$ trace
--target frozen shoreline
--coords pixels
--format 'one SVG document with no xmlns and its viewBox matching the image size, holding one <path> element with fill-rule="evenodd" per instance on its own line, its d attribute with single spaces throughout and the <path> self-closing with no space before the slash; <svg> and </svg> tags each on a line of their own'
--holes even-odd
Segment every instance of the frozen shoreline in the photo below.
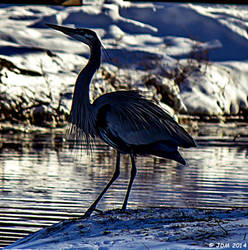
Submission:
<svg viewBox="0 0 248 250">
<path fill-rule="evenodd" d="M 108 211 L 98 215 L 94 215 L 87 219 L 74 219 L 61 222 L 30 235 L 5 248 L 6 249 L 107 249 L 173 249 L 212 249 L 223 248 L 227 249 L 238 248 L 246 249 L 248 246 L 247 231 L 248 227 L 247 210 L 238 209 L 232 210 L 208 210 L 191 208 L 183 209 L 157 208 L 152 208 L 148 209 L 128 210 L 124 213 L 117 210 Z"/>
<path fill-rule="evenodd" d="M 15 123 L 31 124 L 48 127 L 56 127 L 63 126 L 70 109 L 73 88 L 76 77 L 80 69 L 87 61 L 89 51 L 87 47 L 45 26 L 47 22 L 71 26 L 92 28 L 98 33 L 102 40 L 110 59 L 103 54 L 102 67 L 95 75 L 91 89 L 92 99 L 103 93 L 120 89 L 138 89 L 152 99 L 159 102 L 174 115 L 174 113 L 188 114 L 192 116 L 224 117 L 233 116 L 247 119 L 248 75 L 248 59 L 244 52 L 248 50 L 247 18 L 248 7 L 212 5 L 172 4 L 161 3 L 139 4 L 119 1 L 115 4 L 101 4 L 94 6 L 74 7 L 16 6 L 6 5 L 0 8 L 2 23 L 0 38 L 1 75 L 0 92 L 1 115 L 0 120 Z M 150 75 L 154 77 L 153 85 L 146 84 L 143 79 L 149 79 Z"/>
</svg>

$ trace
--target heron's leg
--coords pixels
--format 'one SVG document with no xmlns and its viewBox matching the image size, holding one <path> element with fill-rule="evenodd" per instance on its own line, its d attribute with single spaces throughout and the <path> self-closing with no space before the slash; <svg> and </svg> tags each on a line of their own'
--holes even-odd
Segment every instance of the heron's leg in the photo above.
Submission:
<svg viewBox="0 0 248 250">
<path fill-rule="evenodd" d="M 98 203 L 102 197 L 108 189 L 112 184 L 118 177 L 120 173 L 120 153 L 121 152 L 117 151 L 116 166 L 115 171 L 112 177 L 103 190 L 97 198 L 88 209 L 85 213 L 84 212 L 83 218 L 86 218 L 90 216 L 91 214 L 95 209 Z"/>
<path fill-rule="evenodd" d="M 129 194 L 131 190 L 134 179 L 136 175 L 137 170 L 136 169 L 135 158 L 133 153 L 130 154 L 132 164 L 130 176 L 130 178 L 127 191 L 126 194 L 122 207 L 122 210 L 125 210 L 126 208 L 129 196 Z"/>
</svg>

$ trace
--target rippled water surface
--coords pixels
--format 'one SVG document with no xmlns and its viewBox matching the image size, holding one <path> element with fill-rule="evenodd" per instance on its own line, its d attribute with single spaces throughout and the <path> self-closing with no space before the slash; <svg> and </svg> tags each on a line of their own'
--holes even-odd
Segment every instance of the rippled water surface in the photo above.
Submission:
<svg viewBox="0 0 248 250">
<path fill-rule="evenodd" d="M 111 177 L 115 163 L 115 152 L 99 142 L 93 151 L 91 157 L 78 147 L 71 151 L 68 143 L 64 141 L 62 135 L 48 134 L 41 135 L 2 135 L 0 149 L 0 232 L 1 246 L 9 244 L 17 239 L 41 228 L 67 218 L 80 215 L 87 209 Z M 186 207 L 219 208 L 248 207 L 248 139 L 244 137 L 233 139 L 233 137 L 213 137 L 197 136 L 198 148 L 180 150 L 189 164 L 184 167 L 172 161 L 151 157 L 137 157 L 137 163 L 138 171 L 129 200 L 128 208 L 149 207 Z M 119 178 L 112 186 L 97 207 L 101 210 L 120 208 L 124 197 L 129 178 L 130 162 L 128 156 L 123 156 L 121 160 L 121 174 Z"/>
</svg>

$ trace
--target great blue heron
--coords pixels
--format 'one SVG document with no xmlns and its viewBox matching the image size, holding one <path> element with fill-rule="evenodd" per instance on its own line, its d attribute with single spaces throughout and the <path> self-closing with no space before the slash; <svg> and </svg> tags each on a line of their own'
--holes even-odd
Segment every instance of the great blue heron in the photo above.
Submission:
<svg viewBox="0 0 248 250">
<path fill-rule="evenodd" d="M 117 150 L 116 166 L 113 176 L 100 194 L 85 213 L 83 217 L 88 217 L 95 210 L 98 203 L 104 194 L 115 180 L 118 178 L 120 171 L 120 153 L 130 155 L 132 164 L 130 178 L 125 198 L 122 206 L 122 210 L 126 209 L 129 195 L 136 172 L 135 155 L 153 155 L 174 160 L 185 165 L 185 161 L 178 151 L 178 147 L 183 147 L 187 148 L 196 146 L 195 142 L 191 136 L 172 118 L 158 106 L 152 102 L 143 98 L 137 91 L 118 91 L 105 94 L 99 97 L 91 104 L 89 97 L 89 85 L 94 74 L 100 66 L 101 58 L 101 44 L 100 40 L 95 32 L 91 30 L 83 28 L 77 28 L 75 29 L 52 24 L 48 24 L 48 26 L 74 38 L 89 46 L 90 50 L 90 58 L 86 66 L 82 69 L 77 78 L 75 85 L 69 122 L 85 135 L 88 145 L 91 139 L 99 137 L 110 146 Z"/>
</svg>

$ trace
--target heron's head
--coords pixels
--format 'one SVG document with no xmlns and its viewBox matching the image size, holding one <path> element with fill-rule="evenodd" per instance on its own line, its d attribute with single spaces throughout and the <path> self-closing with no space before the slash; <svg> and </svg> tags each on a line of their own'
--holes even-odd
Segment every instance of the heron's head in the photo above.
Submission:
<svg viewBox="0 0 248 250">
<path fill-rule="evenodd" d="M 52 24 L 45 24 L 48 26 L 52 28 L 62 32 L 67 35 L 70 36 L 75 39 L 82 42 L 91 47 L 94 45 L 98 45 L 101 46 L 101 44 L 100 40 L 95 32 L 89 29 L 83 28 L 71 28 L 63 26 L 60 26 Z"/>
</svg>

